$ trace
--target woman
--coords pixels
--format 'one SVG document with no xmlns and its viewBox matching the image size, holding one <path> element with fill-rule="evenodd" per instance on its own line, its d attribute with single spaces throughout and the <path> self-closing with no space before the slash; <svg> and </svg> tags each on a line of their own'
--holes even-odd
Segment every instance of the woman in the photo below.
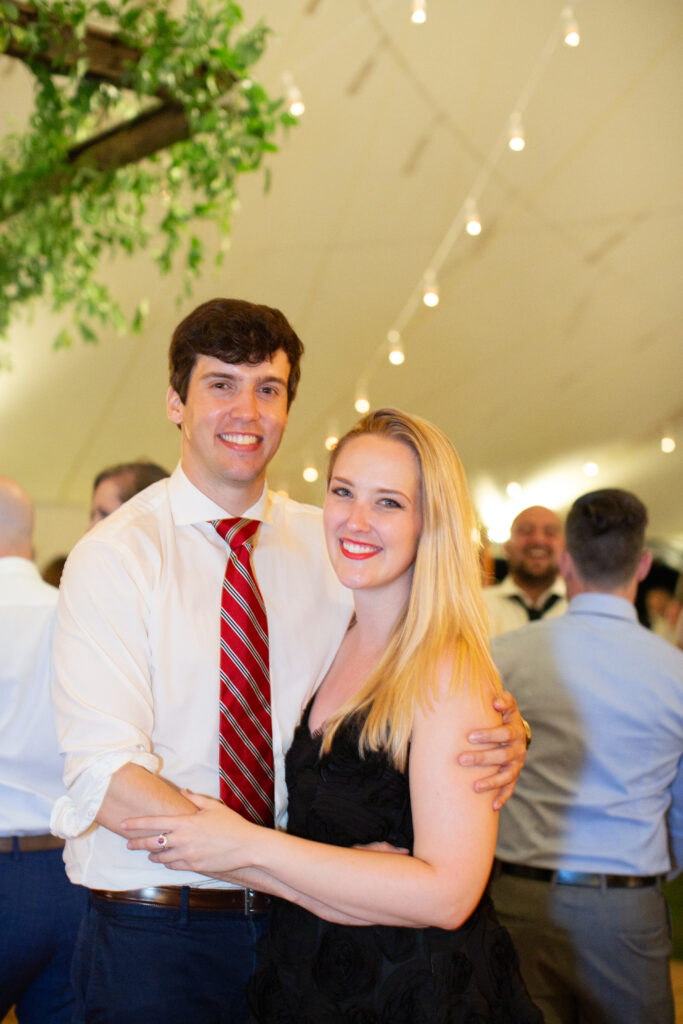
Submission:
<svg viewBox="0 0 683 1024">
<path fill-rule="evenodd" d="M 331 458 L 323 521 L 328 549 L 340 581 L 354 591 L 355 614 L 331 668 L 304 714 L 287 757 L 289 823 L 287 835 L 249 823 L 215 801 L 192 797 L 200 810 L 195 816 L 142 818 L 123 823 L 125 828 L 166 832 L 167 849 L 151 856 L 171 868 L 190 868 L 279 895 L 273 910 L 269 939 L 249 993 L 253 1021 L 389 1021 L 434 1022 L 463 1020 L 540 1022 L 521 981 L 508 935 L 498 924 L 484 891 L 495 849 L 496 817 L 490 801 L 472 792 L 471 769 L 459 767 L 456 756 L 469 730 L 495 720 L 490 698 L 500 686 L 489 654 L 473 534 L 474 524 L 461 463 L 446 437 L 430 424 L 390 409 L 369 414 L 339 442 Z M 155 836 L 130 841 L 131 849 L 158 849 Z"/>
</svg>

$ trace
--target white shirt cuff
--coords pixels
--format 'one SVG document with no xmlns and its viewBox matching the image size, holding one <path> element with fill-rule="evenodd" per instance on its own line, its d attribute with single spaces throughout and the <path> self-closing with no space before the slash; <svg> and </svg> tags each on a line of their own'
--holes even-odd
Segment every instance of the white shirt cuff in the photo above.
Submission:
<svg viewBox="0 0 683 1024">
<path fill-rule="evenodd" d="M 113 774 L 127 763 L 137 764 L 153 773 L 158 772 L 160 765 L 159 758 L 152 753 L 140 752 L 119 751 L 100 758 L 77 778 L 71 786 L 67 795 L 60 797 L 52 809 L 50 827 L 52 833 L 64 839 L 73 838 L 82 834 L 91 826 L 100 809 Z"/>
</svg>

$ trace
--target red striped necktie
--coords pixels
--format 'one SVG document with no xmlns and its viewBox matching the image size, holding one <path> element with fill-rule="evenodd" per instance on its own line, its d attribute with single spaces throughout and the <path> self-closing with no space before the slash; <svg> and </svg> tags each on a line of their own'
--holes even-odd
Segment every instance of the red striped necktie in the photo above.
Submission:
<svg viewBox="0 0 683 1024">
<path fill-rule="evenodd" d="M 265 605 L 251 566 L 253 538 L 260 525 L 258 520 L 232 518 L 213 522 L 214 527 L 230 547 L 221 598 L 220 653 L 220 707 L 219 756 L 220 796 L 226 805 L 251 820 L 271 827 L 274 822 L 274 785 L 268 631 Z"/>
</svg>

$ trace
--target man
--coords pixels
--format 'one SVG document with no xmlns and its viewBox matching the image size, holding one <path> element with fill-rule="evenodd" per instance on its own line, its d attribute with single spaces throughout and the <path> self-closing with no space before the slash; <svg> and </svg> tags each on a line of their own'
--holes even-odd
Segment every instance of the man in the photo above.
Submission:
<svg viewBox="0 0 683 1024">
<path fill-rule="evenodd" d="M 70 878 L 94 890 L 74 961 L 80 1002 L 78 1020 L 215 1024 L 244 1020 L 244 985 L 254 966 L 253 941 L 265 927 L 266 897 L 248 890 L 221 887 L 217 881 L 190 873 L 173 874 L 126 848 L 120 822 L 143 813 L 193 813 L 196 809 L 177 787 L 227 799 L 247 797 L 223 761 L 242 743 L 259 764 L 242 772 L 269 803 L 267 753 L 248 740 L 224 735 L 227 725 L 241 731 L 247 711 L 233 709 L 233 698 L 246 706 L 247 694 L 224 696 L 223 683 L 234 684 L 223 659 L 234 659 L 233 644 L 223 632 L 239 618 L 221 602 L 239 585 L 228 578 L 237 553 L 223 541 L 244 521 L 260 523 L 253 553 L 252 598 L 257 588 L 266 605 L 269 654 L 263 656 L 263 633 L 244 642 L 258 664 L 270 660 L 270 694 L 252 679 L 251 692 L 271 717 L 276 825 L 282 825 L 287 811 L 283 761 L 302 707 L 329 666 L 349 622 L 350 598 L 333 575 L 324 551 L 320 512 L 267 491 L 266 468 L 279 447 L 300 375 L 301 342 L 279 310 L 235 300 L 216 299 L 200 306 L 176 328 L 171 345 L 167 415 L 181 430 L 181 461 L 172 476 L 133 498 L 75 546 L 62 585 L 55 656 L 57 680 L 55 691 L 69 794 L 54 810 L 53 828 L 68 838 L 66 860 Z M 494 731 L 493 741 L 511 741 L 511 754 L 502 749 L 466 755 L 493 765 L 519 755 L 523 733 L 518 721 Z M 490 789 L 515 777 L 514 764 L 489 781 Z M 247 562 L 236 572 L 243 583 L 250 579 Z M 246 637 L 247 624 L 234 627 Z"/>
<path fill-rule="evenodd" d="M 0 481 L 0 1020 L 15 1003 L 18 1021 L 54 1024 L 70 1021 L 74 1003 L 68 974 L 78 925 L 85 903 L 83 890 L 68 881 L 62 861 L 63 842 L 48 833 L 52 803 L 63 793 L 61 763 L 49 690 L 50 645 L 58 590 L 44 583 L 32 561 L 33 507 L 30 498 L 19 485 L 4 476 Z"/>
<path fill-rule="evenodd" d="M 136 494 L 152 484 L 169 476 L 167 471 L 162 467 L 152 462 L 135 462 L 119 464 L 103 470 L 95 476 L 91 501 L 89 528 L 90 528 L 105 518 Z"/>
<path fill-rule="evenodd" d="M 493 897 L 502 922 L 508 926 L 520 956 L 523 976 L 547 1023 L 672 1024 L 674 1017 L 669 968 L 670 932 L 659 880 L 673 867 L 683 867 L 683 654 L 639 624 L 633 606 L 638 583 L 647 573 L 652 558 L 642 549 L 647 516 L 641 501 L 626 491 L 607 489 L 584 495 L 574 503 L 566 522 L 566 550 L 560 559 L 570 601 L 567 613 L 558 619 L 533 624 L 495 639 L 491 647 L 503 680 L 515 693 L 535 732 L 525 772 L 501 817 L 497 849 L 499 873 L 493 884 Z"/>
<path fill-rule="evenodd" d="M 565 588 L 559 574 L 559 557 L 564 545 L 562 524 L 556 513 L 542 506 L 532 506 L 519 513 L 512 523 L 510 537 L 503 547 L 508 560 L 508 573 L 503 582 L 484 589 L 484 596 L 489 612 L 490 635 L 494 636 L 520 627 L 541 617 L 556 617 L 566 610 Z"/>
</svg>

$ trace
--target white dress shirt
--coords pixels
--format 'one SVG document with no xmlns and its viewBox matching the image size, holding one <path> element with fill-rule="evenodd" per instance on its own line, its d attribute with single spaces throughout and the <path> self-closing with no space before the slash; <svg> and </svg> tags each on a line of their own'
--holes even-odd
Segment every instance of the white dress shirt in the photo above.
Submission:
<svg viewBox="0 0 683 1024">
<path fill-rule="evenodd" d="M 33 563 L 21 557 L 2 557 L 0 561 L 0 836 L 48 834 L 51 808 L 54 802 L 64 791 L 62 780 L 62 762 L 59 752 L 52 704 L 49 689 L 51 642 L 58 590 L 43 581 Z"/>
<path fill-rule="evenodd" d="M 194 487 L 178 466 L 170 479 L 158 482 L 129 501 L 81 540 L 70 555 L 61 586 L 55 652 L 55 701 L 68 793 L 54 808 L 52 830 L 68 839 L 65 858 L 70 879 L 93 888 L 130 889 L 162 884 L 220 884 L 191 872 L 173 872 L 150 862 L 144 852 L 127 850 L 124 838 L 93 824 L 113 772 L 132 761 L 186 789 L 218 797 L 219 671 L 219 611 L 228 548 L 209 522 L 230 515 Z M 253 555 L 254 571 L 265 601 L 269 628 L 272 715 L 275 771 L 276 824 L 283 824 L 287 815 L 283 759 L 304 705 L 330 664 L 350 619 L 351 595 L 338 582 L 330 566 L 324 546 L 320 511 L 264 490 L 262 497 L 243 516 L 262 520 Z"/>
<path fill-rule="evenodd" d="M 489 615 L 489 633 L 491 637 L 525 626 L 529 621 L 529 617 L 525 609 L 516 598 L 520 599 L 527 608 L 542 608 L 549 597 L 557 594 L 559 598 L 542 617 L 547 618 L 554 618 L 564 613 L 567 608 L 566 591 L 564 581 L 558 576 L 554 583 L 534 601 L 520 588 L 508 574 L 501 583 L 483 588 L 483 595 Z"/>
</svg>

